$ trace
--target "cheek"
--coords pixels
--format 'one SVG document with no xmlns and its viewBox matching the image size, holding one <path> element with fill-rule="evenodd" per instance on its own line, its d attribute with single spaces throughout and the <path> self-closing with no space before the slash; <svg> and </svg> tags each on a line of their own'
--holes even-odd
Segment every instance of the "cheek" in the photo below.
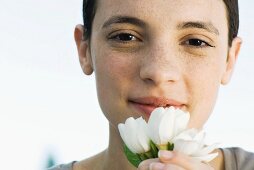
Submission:
<svg viewBox="0 0 254 170">
<path fill-rule="evenodd" d="M 195 66 L 192 66 L 191 70 L 188 75 L 187 84 L 191 98 L 190 108 L 191 118 L 191 127 L 195 127 L 199 128 L 202 127 L 209 117 L 215 105 L 218 92 L 220 85 L 221 78 L 223 70 L 223 62 L 217 58 L 218 59 L 209 59 L 209 61 L 205 62 L 196 63 Z"/>
<path fill-rule="evenodd" d="M 99 86 L 99 91 L 102 89 L 109 89 L 106 91 L 110 94 L 110 93 L 120 91 L 126 88 L 126 87 L 129 83 L 128 81 L 131 79 L 134 73 L 134 66 L 130 60 L 128 60 L 128 56 L 119 56 L 119 54 L 109 53 L 105 52 L 102 54 L 98 54 L 95 58 L 95 72 L 97 85 Z"/>
<path fill-rule="evenodd" d="M 112 51 L 108 52 L 104 49 L 102 54 L 98 51 L 94 57 L 94 63 L 96 83 L 97 88 L 97 92 L 99 103 L 103 112 L 107 118 L 111 123 L 116 124 L 121 120 L 125 120 L 121 117 L 126 114 L 120 112 L 127 112 L 122 108 L 126 108 L 126 97 L 128 94 L 128 90 L 130 87 L 132 78 L 135 74 L 135 64 L 130 60 L 129 56 L 123 56 L 118 53 L 118 54 L 113 53 Z"/>
</svg>

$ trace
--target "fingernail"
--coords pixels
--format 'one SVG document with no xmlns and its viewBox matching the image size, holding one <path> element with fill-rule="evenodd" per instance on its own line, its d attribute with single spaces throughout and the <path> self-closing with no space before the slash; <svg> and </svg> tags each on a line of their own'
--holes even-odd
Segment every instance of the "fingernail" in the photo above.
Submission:
<svg viewBox="0 0 254 170">
<path fill-rule="evenodd" d="M 164 166 L 163 164 L 159 163 L 151 163 L 149 167 L 149 169 L 154 169 L 163 170 Z"/>
<path fill-rule="evenodd" d="M 158 154 L 159 158 L 170 159 L 173 157 L 173 153 L 170 151 L 168 151 L 160 150 Z"/>
</svg>

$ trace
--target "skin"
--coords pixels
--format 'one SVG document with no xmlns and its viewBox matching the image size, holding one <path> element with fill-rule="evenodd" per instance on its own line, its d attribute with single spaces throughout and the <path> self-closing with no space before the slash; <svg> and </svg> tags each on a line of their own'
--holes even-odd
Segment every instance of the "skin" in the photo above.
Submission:
<svg viewBox="0 0 254 170">
<path fill-rule="evenodd" d="M 240 38 L 234 39 L 230 48 L 228 44 L 228 30 L 225 5 L 222 0 L 191 0 L 187 1 L 161 0 L 127 0 L 123 1 L 115 0 L 99 0 L 92 28 L 92 34 L 89 40 L 83 40 L 83 25 L 78 25 L 75 30 L 75 36 L 81 67 L 86 75 L 95 74 L 99 102 L 102 110 L 109 122 L 110 136 L 108 148 L 103 152 L 88 159 L 79 162 L 74 165 L 74 170 L 85 169 L 117 169 L 128 170 L 135 169 L 128 162 L 122 150 L 122 142 L 117 127 L 118 123 L 124 122 L 127 118 L 131 116 L 136 118 L 142 116 L 147 120 L 148 116 L 140 114 L 128 101 L 132 98 L 148 96 L 165 97 L 185 103 L 182 109 L 191 113 L 189 127 L 202 128 L 212 112 L 217 96 L 220 85 L 229 83 L 239 53 L 241 42 Z M 208 165 L 203 163 L 193 161 L 190 157 L 174 152 L 162 152 L 159 159 L 152 159 L 144 161 L 139 167 L 140 170 L 151 169 L 213 169 L 223 169 L 223 156 L 218 149 L 219 156 Z M 111 18 L 117 16 L 127 16 L 140 20 L 143 24 L 125 22 L 123 23 L 108 22 Z M 192 24 L 185 23 L 204 23 L 205 28 L 198 28 Z"/>
</svg>

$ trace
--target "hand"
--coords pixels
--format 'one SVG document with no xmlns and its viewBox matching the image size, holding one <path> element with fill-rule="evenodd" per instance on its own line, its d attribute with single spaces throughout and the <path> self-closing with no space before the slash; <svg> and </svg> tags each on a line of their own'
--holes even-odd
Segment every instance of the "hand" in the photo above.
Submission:
<svg viewBox="0 0 254 170">
<path fill-rule="evenodd" d="M 158 154 L 159 158 L 153 159 L 149 159 L 144 161 L 139 165 L 138 170 L 213 170 L 215 169 L 205 163 L 203 163 L 183 154 L 182 154 L 178 152 L 161 150 Z"/>
</svg>

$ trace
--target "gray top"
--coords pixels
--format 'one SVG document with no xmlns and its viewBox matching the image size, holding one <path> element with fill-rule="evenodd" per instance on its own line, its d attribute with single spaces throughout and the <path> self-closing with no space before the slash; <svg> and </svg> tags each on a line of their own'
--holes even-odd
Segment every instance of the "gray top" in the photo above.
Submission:
<svg viewBox="0 0 254 170">
<path fill-rule="evenodd" d="M 67 164 L 61 164 L 50 168 L 47 170 L 72 170 L 73 168 L 73 164 L 77 161 L 72 161 L 74 162 L 71 162 Z"/>
<path fill-rule="evenodd" d="M 254 153 L 248 152 L 240 148 L 235 147 L 233 148 L 223 148 L 222 150 L 224 155 L 225 165 L 225 170 L 254 170 Z"/>
<path fill-rule="evenodd" d="M 223 148 L 221 149 L 224 155 L 225 165 L 225 170 L 254 170 L 254 153 L 248 152 L 242 149 L 237 147 L 232 147 L 234 148 Z M 53 167 L 47 170 L 72 170 L 72 167 L 75 162 L 74 160 L 73 162 L 72 162 L 68 164 L 63 164 Z"/>
</svg>

